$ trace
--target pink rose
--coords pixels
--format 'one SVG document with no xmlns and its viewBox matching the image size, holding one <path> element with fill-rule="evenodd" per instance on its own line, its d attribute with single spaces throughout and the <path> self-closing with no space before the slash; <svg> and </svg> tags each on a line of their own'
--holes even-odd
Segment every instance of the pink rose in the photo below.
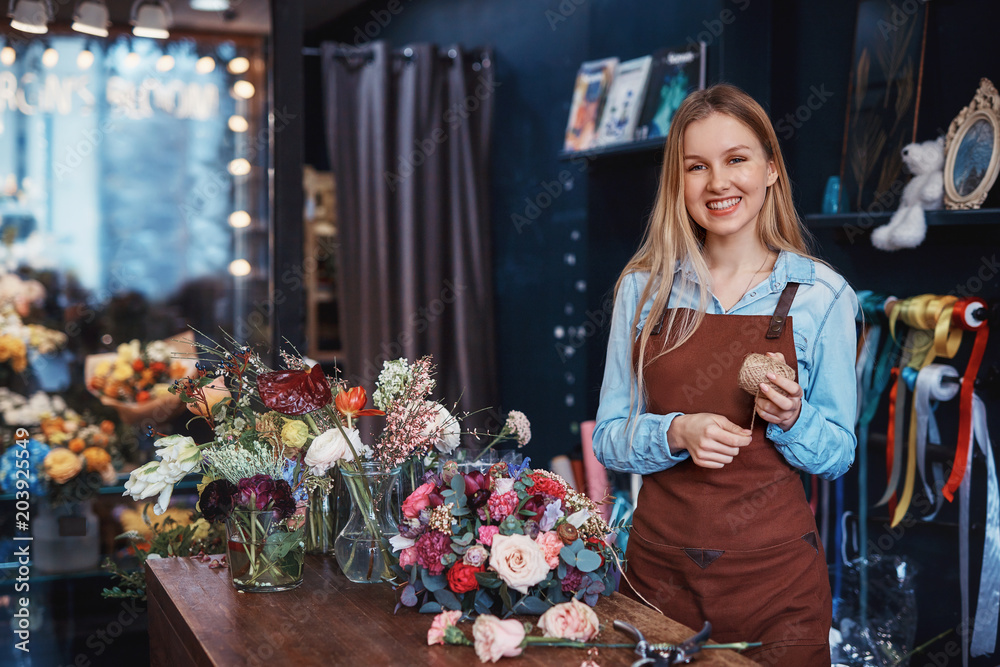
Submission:
<svg viewBox="0 0 1000 667">
<path fill-rule="evenodd" d="M 415 489 L 405 500 L 402 505 L 402 513 L 408 518 L 417 518 L 421 510 L 431 505 L 432 500 L 431 496 L 435 491 L 436 487 L 430 483 L 424 483 Z"/>
<path fill-rule="evenodd" d="M 520 655 L 523 649 L 522 644 L 525 637 L 525 630 L 521 622 L 513 619 L 507 620 L 501 620 L 494 616 L 488 615 L 480 615 L 476 620 L 473 626 L 474 645 L 477 656 L 481 662 L 496 662 L 503 657 L 515 657 Z"/>
<path fill-rule="evenodd" d="M 553 530 L 539 534 L 535 541 L 542 547 L 549 569 L 556 569 L 559 564 L 561 549 L 565 546 L 561 538 Z"/>
<path fill-rule="evenodd" d="M 399 557 L 399 567 L 406 567 L 417 563 L 417 548 L 414 546 L 401 550 Z"/>
<path fill-rule="evenodd" d="M 427 645 L 445 644 L 445 632 L 448 627 L 456 625 L 462 615 L 462 611 L 444 611 L 436 615 L 428 632 L 427 639 Z"/>
<path fill-rule="evenodd" d="M 541 582 L 547 577 L 550 570 L 542 547 L 528 536 L 515 534 L 508 536 L 498 535 L 494 536 L 491 549 L 490 566 L 507 585 L 523 594 L 527 594 L 528 588 Z"/>
<path fill-rule="evenodd" d="M 599 628 L 598 617 L 591 607 L 574 598 L 570 602 L 558 604 L 546 611 L 539 619 L 538 626 L 543 632 L 545 636 L 585 642 L 590 640 L 598 634 Z"/>
<path fill-rule="evenodd" d="M 498 534 L 499 530 L 499 526 L 480 526 L 478 529 L 478 533 L 479 541 L 484 545 L 488 547 L 492 546 L 494 536 Z"/>
</svg>

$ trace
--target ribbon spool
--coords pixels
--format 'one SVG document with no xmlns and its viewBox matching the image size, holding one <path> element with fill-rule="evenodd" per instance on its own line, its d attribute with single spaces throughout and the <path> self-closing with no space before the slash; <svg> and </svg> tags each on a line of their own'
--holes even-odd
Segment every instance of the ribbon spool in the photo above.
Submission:
<svg viewBox="0 0 1000 667">
<path fill-rule="evenodd" d="M 791 367 L 777 359 L 758 353 L 749 353 L 744 359 L 739 372 L 738 381 L 739 387 L 756 399 L 760 393 L 760 384 L 763 383 L 767 385 L 774 391 L 784 396 L 788 396 L 787 392 L 766 378 L 767 374 L 772 373 L 777 376 L 783 377 L 795 381 L 795 372 Z M 751 431 L 755 420 L 756 410 L 754 407 L 750 427 Z"/>
</svg>

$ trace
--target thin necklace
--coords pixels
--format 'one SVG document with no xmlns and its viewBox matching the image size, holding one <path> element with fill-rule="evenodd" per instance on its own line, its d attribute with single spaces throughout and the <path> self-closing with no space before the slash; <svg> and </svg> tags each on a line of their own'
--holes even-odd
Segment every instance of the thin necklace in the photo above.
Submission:
<svg viewBox="0 0 1000 667">
<path fill-rule="evenodd" d="M 757 271 L 752 274 L 748 283 L 744 291 L 730 309 L 739 303 L 746 294 L 752 285 L 757 274 L 759 274 L 763 269 L 767 262 L 770 257 L 770 251 L 768 251 L 765 256 L 764 260 L 760 266 Z"/>
</svg>

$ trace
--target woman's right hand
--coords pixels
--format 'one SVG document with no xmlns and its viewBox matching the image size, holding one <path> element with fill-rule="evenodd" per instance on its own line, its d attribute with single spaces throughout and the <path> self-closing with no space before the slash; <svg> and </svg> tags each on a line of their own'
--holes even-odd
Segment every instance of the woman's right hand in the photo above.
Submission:
<svg viewBox="0 0 1000 667">
<path fill-rule="evenodd" d="M 719 469 L 730 463 L 743 447 L 751 443 L 751 431 L 737 425 L 721 415 L 709 413 L 680 414 L 673 419 L 667 433 L 667 437 L 671 452 L 675 454 L 682 450 L 687 450 L 693 462 L 700 467 Z"/>
</svg>

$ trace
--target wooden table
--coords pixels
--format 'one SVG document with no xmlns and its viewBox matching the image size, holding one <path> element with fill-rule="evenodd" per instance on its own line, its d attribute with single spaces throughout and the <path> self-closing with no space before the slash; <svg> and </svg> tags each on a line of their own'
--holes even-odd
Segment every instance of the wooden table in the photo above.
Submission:
<svg viewBox="0 0 1000 667">
<path fill-rule="evenodd" d="M 257 594 L 240 594 L 232 587 L 227 569 L 210 569 L 207 564 L 182 557 L 147 561 L 146 578 L 148 599 L 151 664 L 155 667 L 278 665 L 419 665 L 467 667 L 479 663 L 472 647 L 426 645 L 426 635 L 433 616 L 405 608 L 394 614 L 395 594 L 389 585 L 364 585 L 349 583 L 330 557 L 307 556 L 303 586 L 293 591 Z M 653 642 L 677 642 L 693 634 L 691 630 L 617 593 L 601 599 L 595 609 L 605 627 L 597 641 L 622 644 L 630 639 L 610 626 L 615 618 L 635 625 Z M 530 647 L 519 658 L 503 659 L 502 665 L 579 665 L 587 656 L 583 649 Z M 715 650 L 700 653 L 692 664 L 708 666 L 748 666 L 757 664 L 733 651 Z M 637 658 L 630 649 L 600 649 L 597 661 L 602 667 L 629 665 Z M 460 626 L 471 639 L 471 623 Z"/>
</svg>

